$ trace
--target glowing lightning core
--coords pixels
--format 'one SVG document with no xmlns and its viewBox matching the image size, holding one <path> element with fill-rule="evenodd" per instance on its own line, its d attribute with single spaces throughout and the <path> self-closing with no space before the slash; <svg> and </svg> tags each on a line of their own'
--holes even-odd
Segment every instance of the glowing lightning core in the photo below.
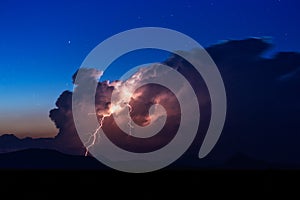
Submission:
<svg viewBox="0 0 300 200">
<path fill-rule="evenodd" d="M 110 116 L 114 113 L 117 114 L 121 112 L 124 108 L 125 105 L 129 110 L 128 114 L 128 118 L 129 120 L 127 124 L 129 128 L 129 133 L 128 133 L 131 137 L 132 133 L 132 129 L 134 128 L 131 117 L 130 115 L 132 111 L 132 106 L 128 103 L 137 96 L 133 95 L 133 93 L 135 88 L 134 85 L 136 81 L 140 78 L 140 73 L 137 74 L 139 75 L 135 75 L 130 79 L 125 82 L 119 82 L 107 83 L 111 86 L 113 86 L 116 91 L 117 97 L 119 97 L 112 102 L 111 103 L 109 109 L 104 111 L 105 112 L 97 112 L 96 115 L 99 116 L 99 125 L 96 130 L 92 133 L 88 140 L 85 144 L 86 148 L 85 156 L 89 155 L 88 154 L 89 149 L 95 145 L 97 138 L 98 133 L 101 128 L 102 128 L 103 124 L 105 118 Z M 94 113 L 89 113 L 92 114 L 96 114 Z M 139 95 L 141 94 L 137 94 L 135 95 Z"/>
</svg>

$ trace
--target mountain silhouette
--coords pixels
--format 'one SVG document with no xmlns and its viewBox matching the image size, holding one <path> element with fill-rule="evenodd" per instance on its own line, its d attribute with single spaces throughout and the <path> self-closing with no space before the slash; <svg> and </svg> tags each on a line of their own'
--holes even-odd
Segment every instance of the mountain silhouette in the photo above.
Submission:
<svg viewBox="0 0 300 200">
<path fill-rule="evenodd" d="M 0 170 L 89 170 L 106 171 L 110 169 L 95 158 L 91 156 L 70 155 L 68 154 L 62 153 L 56 150 L 34 148 L 21 150 L 6 153 L 0 153 Z M 183 156 L 173 163 L 162 170 L 178 170 L 182 171 L 187 170 L 250 170 L 290 169 L 296 169 L 300 167 L 294 164 L 270 163 L 250 157 L 241 153 L 237 153 L 237 154 L 228 159 L 223 162 L 217 162 L 208 156 L 208 157 L 202 159 Z"/>
<path fill-rule="evenodd" d="M 23 169 L 21 170 L 28 169 L 33 170 L 40 169 L 63 170 L 67 170 L 65 169 L 71 170 L 102 169 L 107 169 L 107 167 L 102 164 L 94 158 L 90 156 L 83 156 L 71 155 L 65 154 L 55 150 L 43 149 L 27 149 L 25 150 L 21 150 L 13 152 L 6 153 L 0 154 L 0 169 L 18 169 L 16 170 Z"/>
</svg>

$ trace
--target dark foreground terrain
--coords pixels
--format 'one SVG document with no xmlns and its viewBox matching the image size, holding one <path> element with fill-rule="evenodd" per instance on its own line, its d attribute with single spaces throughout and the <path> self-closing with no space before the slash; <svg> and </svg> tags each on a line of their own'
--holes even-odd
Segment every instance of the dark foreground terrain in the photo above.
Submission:
<svg viewBox="0 0 300 200">
<path fill-rule="evenodd" d="M 0 154 L 0 170 L 110 170 L 110 168 L 101 163 L 95 158 L 91 156 L 69 155 L 55 150 L 34 148 L 32 149 L 26 149 Z M 172 164 L 162 170 L 166 171 L 180 171 L 211 170 L 300 170 L 300 165 L 294 164 L 290 164 L 270 163 L 252 158 L 243 154 L 237 154 L 223 162 L 216 162 L 208 156 L 202 159 L 198 159 L 197 157 L 184 155 Z"/>
<path fill-rule="evenodd" d="M 212 165 L 199 162 L 192 165 L 188 165 L 189 161 L 185 159 L 180 159 L 170 166 L 164 169 L 154 172 L 142 174 L 131 174 L 116 171 L 108 168 L 92 157 L 77 156 L 64 154 L 57 151 L 44 149 L 29 149 L 8 153 L 0 154 L 0 172 L 2 188 L 1 192 L 14 191 L 15 186 L 29 194 L 33 194 L 42 193 L 52 195 L 51 190 L 65 192 L 75 195 L 74 191 L 83 194 L 90 194 L 97 191 L 107 192 L 111 195 L 115 195 L 107 191 L 112 188 L 117 189 L 116 194 L 121 192 L 130 196 L 134 190 L 141 192 L 145 195 L 154 197 L 157 192 L 172 195 L 179 193 L 185 195 L 201 195 L 206 192 L 210 195 L 215 194 L 216 190 L 224 190 L 229 194 L 236 194 L 241 191 L 248 195 L 258 192 L 266 192 L 271 194 L 282 189 L 283 186 L 295 186 L 292 181 L 297 180 L 300 176 L 298 169 L 294 166 L 289 168 L 278 165 L 277 166 L 261 162 L 242 155 L 237 155 L 221 165 Z"/>
</svg>

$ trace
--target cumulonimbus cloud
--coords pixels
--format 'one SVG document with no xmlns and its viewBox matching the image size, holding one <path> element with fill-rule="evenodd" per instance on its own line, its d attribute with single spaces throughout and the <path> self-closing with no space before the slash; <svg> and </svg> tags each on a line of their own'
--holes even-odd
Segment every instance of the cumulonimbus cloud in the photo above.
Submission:
<svg viewBox="0 0 300 200">
<path fill-rule="evenodd" d="M 226 123 L 219 144 L 211 154 L 222 159 L 236 153 L 241 152 L 256 157 L 272 160 L 281 159 L 277 156 L 280 150 L 282 155 L 286 155 L 292 149 L 288 144 L 295 144 L 296 139 L 300 139 L 295 133 L 299 132 L 296 117 L 299 112 L 299 94 L 296 92 L 299 88 L 300 82 L 299 75 L 300 57 L 299 53 L 291 52 L 280 52 L 269 58 L 264 58 L 262 55 L 272 47 L 269 41 L 263 38 L 251 38 L 243 40 L 231 40 L 211 46 L 206 49 L 217 65 L 223 78 L 226 89 L 228 101 L 228 111 Z M 210 119 L 210 98 L 205 83 L 201 77 L 191 65 L 184 59 L 175 54 L 162 63 L 175 69 L 186 77 L 196 93 L 198 100 L 201 113 L 201 122 L 199 128 L 197 137 L 191 149 L 187 154 L 196 154 L 196 149 L 199 149 Z M 158 99 L 163 97 L 163 94 L 157 95 L 162 88 L 157 88 L 153 85 L 143 87 L 136 91 L 136 97 L 130 101 L 134 108 L 131 114 L 132 119 L 137 123 L 141 125 L 147 125 L 149 118 L 148 108 Z M 121 88 L 130 82 L 130 77 L 127 83 L 117 81 L 109 82 L 99 82 L 96 94 L 96 106 L 98 111 L 105 112 L 110 108 L 110 99 L 112 91 L 117 87 Z M 108 118 L 105 123 L 104 130 L 110 131 L 113 139 L 115 133 L 119 131 L 113 124 L 112 118 Z M 146 68 L 136 72 L 141 74 L 135 74 L 135 79 L 131 77 L 131 82 L 137 81 L 137 77 L 141 78 L 142 73 L 144 79 L 147 73 L 152 74 Z M 125 148 L 132 149 L 126 140 L 119 139 L 120 135 L 116 134 L 115 139 Z M 90 71 L 91 73 L 87 77 L 93 77 L 97 79 L 101 72 Z M 52 120 L 60 121 L 58 116 Z M 194 52 L 187 52 L 192 56 Z M 170 107 L 173 103 L 167 103 Z M 136 149 L 143 149 L 141 146 Z M 296 151 L 300 153 L 300 148 Z M 282 148 L 281 142 L 285 148 Z"/>
<path fill-rule="evenodd" d="M 220 139 L 210 155 L 216 159 L 223 160 L 239 152 L 257 158 L 269 161 L 279 161 L 300 162 L 299 155 L 300 127 L 299 123 L 300 103 L 300 54 L 293 52 L 280 52 L 269 58 L 261 56 L 272 47 L 271 43 L 263 38 L 249 38 L 242 40 L 231 40 L 210 46 L 206 49 L 218 67 L 225 85 L 228 105 L 226 122 Z M 132 107 L 131 118 L 134 123 L 143 126 L 148 125 L 151 120 L 166 120 L 164 133 L 144 143 L 129 137 L 122 133 L 122 129 L 116 124 L 112 116 L 105 119 L 103 128 L 114 142 L 125 149 L 136 152 L 143 152 L 153 150 L 167 143 L 172 138 L 180 119 L 180 110 L 177 104 L 176 99 L 168 89 L 154 84 L 138 88 L 124 103 L 125 107 L 127 103 Z M 57 149 L 66 153 L 84 155 L 85 148 L 76 131 L 72 114 L 72 91 L 64 91 L 57 100 L 56 107 L 50 111 L 50 117 L 60 131 L 54 139 L 47 139 L 43 142 L 32 141 L 29 143 L 40 143 L 40 147 Z M 187 79 L 197 95 L 201 116 L 197 137 L 186 155 L 197 159 L 197 154 L 210 120 L 210 100 L 207 88 L 200 74 L 184 59 L 174 54 L 162 63 L 171 67 L 179 72 Z M 79 82 L 82 83 L 92 81 L 98 85 L 95 97 L 95 112 L 99 113 L 99 116 L 109 114 L 111 107 L 111 96 L 114 91 L 125 92 L 124 87 L 130 88 L 130 84 L 155 74 L 155 66 L 151 68 L 143 68 L 138 71 L 126 81 L 117 81 L 117 80 L 98 82 L 98 78 L 103 74 L 95 69 L 84 69 L 86 76 L 80 76 L 86 80 Z M 164 112 L 159 113 L 151 118 L 149 114 L 149 108 L 156 103 L 162 103 L 168 112 L 169 120 L 161 118 Z M 9 147 L 0 139 L 1 148 L 7 150 L 27 146 L 18 142 L 15 147 L 11 142 Z M 72 78 L 77 90 L 85 86 L 75 82 L 76 72 Z M 128 117 L 124 122 L 124 128 L 128 127 Z M 187 52 L 192 57 L 194 52 Z M 138 134 L 133 130 L 132 134 Z"/>
</svg>

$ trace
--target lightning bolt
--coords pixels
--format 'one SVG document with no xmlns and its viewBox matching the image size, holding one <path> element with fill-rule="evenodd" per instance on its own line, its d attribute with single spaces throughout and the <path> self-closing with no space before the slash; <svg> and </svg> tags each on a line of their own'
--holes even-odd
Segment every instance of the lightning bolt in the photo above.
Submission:
<svg viewBox="0 0 300 200">
<path fill-rule="evenodd" d="M 103 126 L 103 124 L 105 117 L 111 116 L 112 113 L 117 111 L 120 107 L 116 106 L 111 108 L 109 114 L 96 114 L 100 116 L 99 122 L 99 126 L 96 129 L 90 136 L 88 140 L 85 144 L 86 148 L 85 156 L 87 156 L 90 148 L 94 146 L 95 145 L 97 140 L 97 136 L 99 131 Z M 129 130 L 129 135 L 132 135 L 132 130 L 134 127 L 132 124 L 132 120 L 130 114 L 132 111 L 132 107 L 129 103 L 125 102 L 124 101 L 124 106 L 125 104 L 127 108 L 128 107 L 129 110 L 128 115 L 129 120 L 128 124 Z M 88 115 L 92 115 L 96 113 L 88 113 Z"/>
<path fill-rule="evenodd" d="M 132 124 L 132 120 L 130 114 L 132 111 L 132 107 L 129 103 L 125 103 L 126 105 L 129 109 L 128 116 L 129 120 L 128 125 L 129 129 L 129 133 L 130 137 L 132 134 L 132 130 L 134 127 Z"/>
<path fill-rule="evenodd" d="M 85 156 L 87 156 L 90 148 L 95 145 L 97 137 L 97 135 L 100 129 L 102 128 L 104 119 L 105 119 L 105 117 L 109 116 L 107 115 L 102 115 L 99 121 L 99 125 L 96 130 L 92 133 L 88 140 L 85 144 L 86 147 L 86 144 L 90 143 L 86 148 Z M 91 139 L 92 141 L 90 144 Z"/>
</svg>

